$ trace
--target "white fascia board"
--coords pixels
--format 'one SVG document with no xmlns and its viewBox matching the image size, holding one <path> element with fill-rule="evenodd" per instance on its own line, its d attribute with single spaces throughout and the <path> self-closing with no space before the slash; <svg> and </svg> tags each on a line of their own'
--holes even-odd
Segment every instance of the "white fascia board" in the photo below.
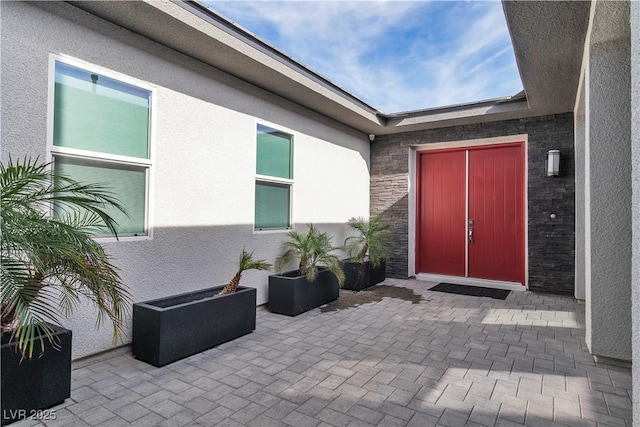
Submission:
<svg viewBox="0 0 640 427">
<path fill-rule="evenodd" d="M 498 100 L 484 101 L 456 106 L 451 106 L 420 111 L 389 115 L 385 128 L 382 133 L 389 133 L 402 132 L 410 130 L 428 129 L 441 127 L 456 126 L 481 122 L 514 119 L 536 115 L 534 110 L 530 109 L 526 98 L 521 98 L 516 100 Z"/>
</svg>

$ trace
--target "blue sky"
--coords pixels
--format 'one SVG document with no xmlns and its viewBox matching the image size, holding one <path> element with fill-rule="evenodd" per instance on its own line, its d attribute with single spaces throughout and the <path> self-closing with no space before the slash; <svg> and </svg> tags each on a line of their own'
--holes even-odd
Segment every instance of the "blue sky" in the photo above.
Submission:
<svg viewBox="0 0 640 427">
<path fill-rule="evenodd" d="M 386 113 L 423 109 L 513 95 L 522 90 L 521 84 L 501 4 L 496 1 L 261 1 L 238 0 L 234 1 L 204 1 L 213 9 L 372 106 Z"/>
</svg>

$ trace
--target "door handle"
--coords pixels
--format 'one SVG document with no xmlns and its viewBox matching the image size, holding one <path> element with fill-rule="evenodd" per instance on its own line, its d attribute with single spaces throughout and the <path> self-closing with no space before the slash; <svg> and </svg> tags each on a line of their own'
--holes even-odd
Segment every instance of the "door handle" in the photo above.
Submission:
<svg viewBox="0 0 640 427">
<path fill-rule="evenodd" d="M 468 222 L 468 241 L 470 245 L 474 243 L 473 237 L 474 225 L 474 221 L 473 219 L 469 219 Z"/>
</svg>

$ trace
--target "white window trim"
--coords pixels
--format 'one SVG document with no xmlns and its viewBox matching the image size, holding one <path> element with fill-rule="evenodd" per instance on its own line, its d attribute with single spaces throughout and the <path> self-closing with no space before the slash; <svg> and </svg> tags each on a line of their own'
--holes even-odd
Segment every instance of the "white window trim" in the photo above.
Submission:
<svg viewBox="0 0 640 427">
<path fill-rule="evenodd" d="M 281 184 L 286 185 L 291 185 L 295 184 L 293 179 L 289 179 L 281 178 L 265 175 L 256 174 L 255 177 L 256 181 L 271 183 Z"/>
<path fill-rule="evenodd" d="M 287 233 L 294 230 L 294 199 L 295 179 L 296 175 L 295 168 L 295 133 L 291 130 L 275 124 L 260 120 L 261 121 L 255 121 L 253 130 L 254 134 L 254 142 L 253 146 L 254 160 L 253 168 L 254 172 L 253 210 L 254 214 L 253 225 L 253 234 L 270 234 Z M 267 175 L 263 175 L 255 173 L 257 166 L 257 131 L 258 125 L 264 126 L 286 134 L 291 137 L 291 160 L 290 158 L 293 179 L 282 178 Z M 256 228 L 255 219 L 256 206 L 255 205 L 255 190 L 257 182 L 262 182 L 286 185 L 290 187 L 289 198 L 289 222 L 290 226 L 285 228 L 274 228 L 262 229 Z"/>
<path fill-rule="evenodd" d="M 157 88 L 147 83 L 112 70 L 75 58 L 65 55 L 51 53 L 49 56 L 48 73 L 47 125 L 46 163 L 51 163 L 56 154 L 68 157 L 95 159 L 136 166 L 146 167 L 145 196 L 145 215 L 146 235 L 136 236 L 93 236 L 94 240 L 101 243 L 118 242 L 127 242 L 153 240 L 154 225 L 153 220 L 153 193 L 155 154 L 156 119 L 157 97 Z M 149 126 L 149 159 L 144 159 L 83 150 L 74 148 L 54 146 L 53 140 L 54 130 L 55 62 L 60 62 L 100 74 L 106 77 L 149 91 L 151 95 Z"/>
</svg>

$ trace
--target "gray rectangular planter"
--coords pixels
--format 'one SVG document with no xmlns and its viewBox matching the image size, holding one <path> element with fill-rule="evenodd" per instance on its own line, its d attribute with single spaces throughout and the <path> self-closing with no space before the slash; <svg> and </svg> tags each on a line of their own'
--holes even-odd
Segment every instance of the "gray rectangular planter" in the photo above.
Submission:
<svg viewBox="0 0 640 427">
<path fill-rule="evenodd" d="M 386 276 L 386 262 L 382 261 L 378 267 L 374 267 L 370 261 L 366 261 L 363 263 L 354 262 L 349 260 L 344 260 L 342 264 L 345 275 L 345 282 L 343 286 L 344 289 L 358 291 L 379 283 L 385 280 Z"/>
<path fill-rule="evenodd" d="M 156 366 L 162 366 L 213 347 L 252 332 L 256 324 L 256 289 L 241 287 L 237 292 L 221 296 L 217 296 L 224 286 L 221 286 L 134 304 L 133 313 L 133 356 Z"/>
<path fill-rule="evenodd" d="M 9 342 L 10 333 L 3 334 L 0 351 L 1 357 L 1 402 L 2 410 L 1 425 L 5 425 L 22 418 L 34 416 L 41 410 L 48 408 L 63 402 L 70 397 L 71 383 L 71 363 L 72 331 L 50 324 L 49 325 L 54 331 L 53 335 L 56 348 L 44 337 L 45 349 L 43 356 L 39 356 L 40 348 L 40 341 L 36 342 L 33 358 L 22 360 L 21 354 L 17 351 L 15 342 Z"/>
<path fill-rule="evenodd" d="M 293 316 L 297 315 L 335 300 L 339 297 L 339 285 L 337 279 L 334 274 L 327 270 L 323 270 L 318 273 L 316 278 L 313 282 L 309 282 L 306 276 L 298 276 L 298 271 L 293 271 L 278 275 L 269 276 L 269 297 L 268 306 L 269 310 L 275 313 Z"/>
</svg>

